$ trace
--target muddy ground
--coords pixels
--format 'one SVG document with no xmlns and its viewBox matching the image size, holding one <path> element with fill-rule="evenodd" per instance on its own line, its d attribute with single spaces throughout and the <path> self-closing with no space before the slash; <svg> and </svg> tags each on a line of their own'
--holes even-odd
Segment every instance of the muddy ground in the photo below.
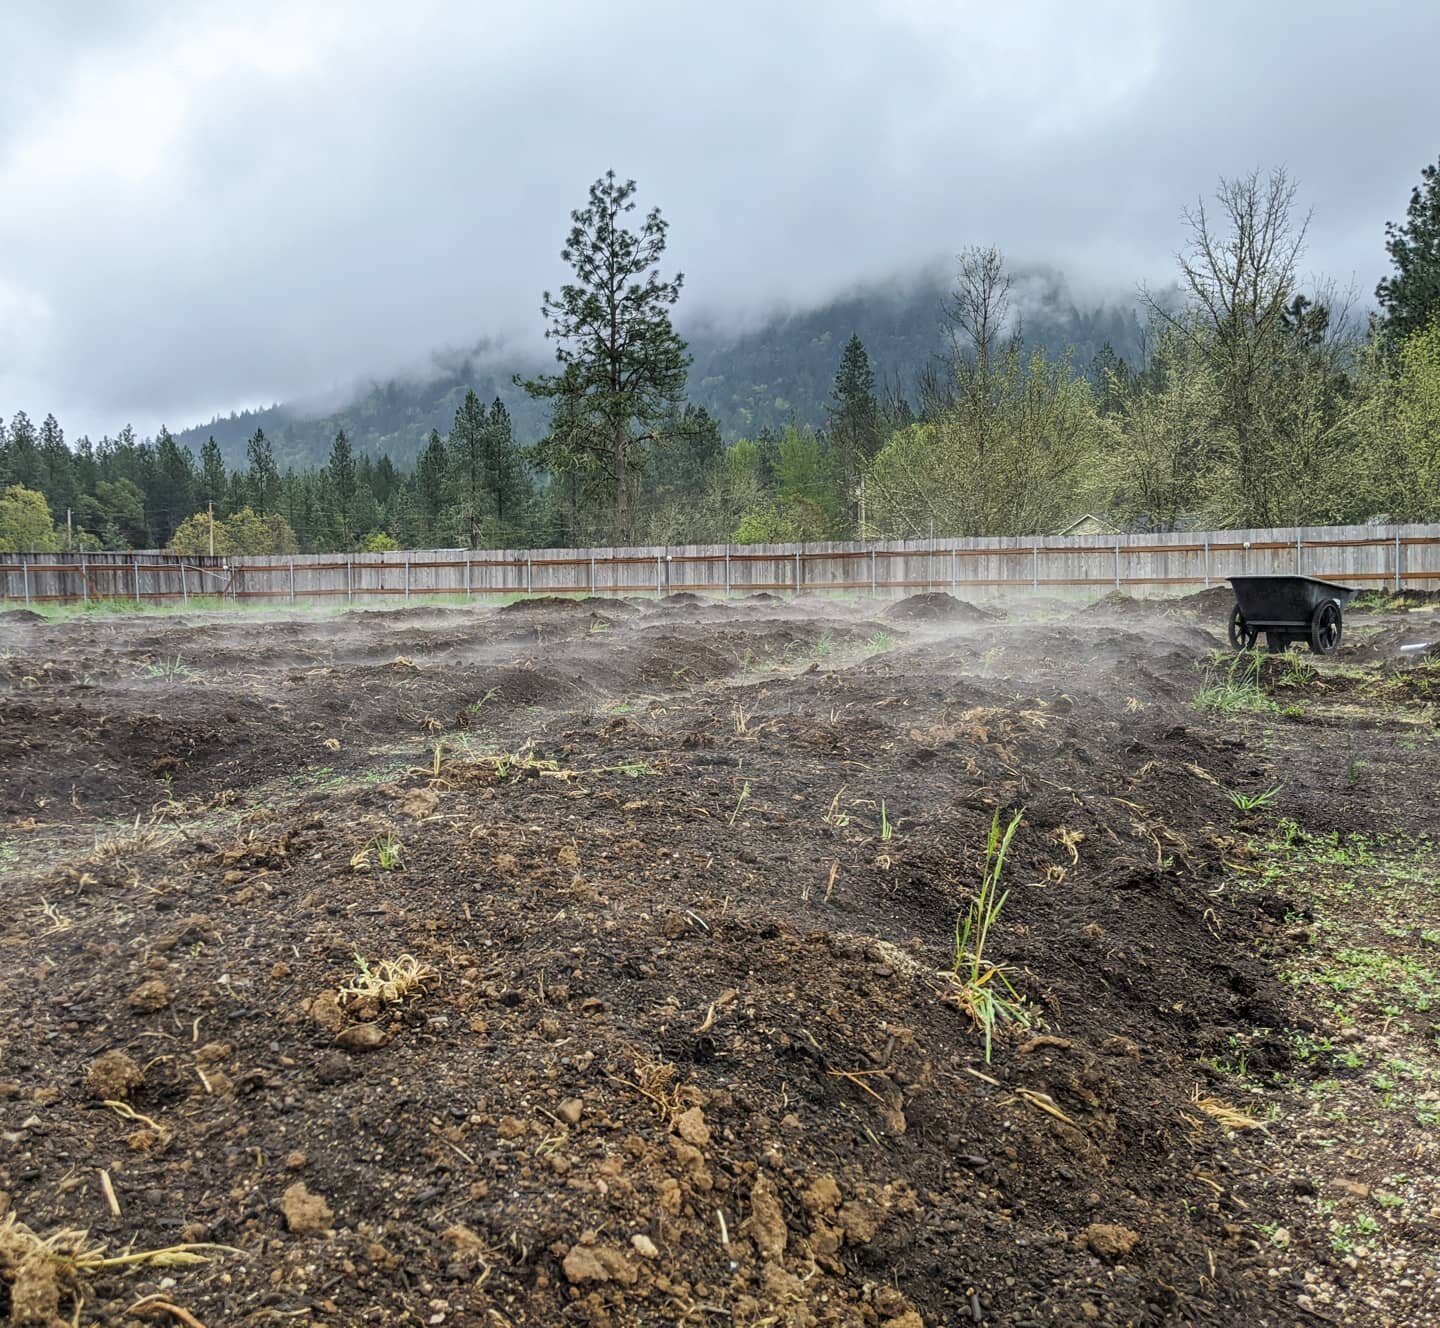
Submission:
<svg viewBox="0 0 1440 1328">
<path fill-rule="evenodd" d="M 544 600 L 487 610 L 403 610 L 257 619 L 225 614 L 0 622 L 0 868 L 6 887 L 0 974 L 0 1317 L 16 1323 L 774 1325 L 1417 1324 L 1440 1313 L 1435 1147 L 1440 947 L 1433 827 L 1440 663 L 1399 645 L 1438 636 L 1433 609 L 1396 603 L 1354 616 L 1337 659 L 1218 657 L 1228 599 L 1213 593 L 1171 603 L 961 605 L 940 594 L 905 602 Z M 987 948 L 1024 1003 L 987 1048 L 953 972 L 956 922 L 980 885 L 991 824 L 1020 815 Z M 182 1245 L 199 1261 L 169 1265 L 152 1252 Z"/>
</svg>

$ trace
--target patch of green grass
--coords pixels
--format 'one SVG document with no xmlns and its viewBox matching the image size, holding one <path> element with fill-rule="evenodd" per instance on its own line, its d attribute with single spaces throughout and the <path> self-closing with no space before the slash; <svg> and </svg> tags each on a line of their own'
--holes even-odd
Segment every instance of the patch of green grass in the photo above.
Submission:
<svg viewBox="0 0 1440 1328">
<path fill-rule="evenodd" d="M 1246 813 L 1264 808 L 1269 805 L 1284 786 L 1278 784 L 1260 793 L 1252 795 L 1237 791 L 1231 792 L 1229 796 L 1232 803 L 1239 811 Z"/>
<path fill-rule="evenodd" d="M 1011 1021 L 1026 1025 L 1030 1022 L 1024 1001 L 1011 981 L 1007 969 L 986 958 L 984 952 L 1008 898 L 1008 889 L 1001 890 L 1001 879 L 1008 852 L 1024 812 L 1017 811 L 1002 832 L 997 809 L 987 839 L 981 885 L 964 912 L 957 916 L 954 935 L 954 958 L 949 977 L 961 1007 L 983 1033 L 986 1063 L 991 1060 L 994 1030 L 1000 1022 Z"/>
<path fill-rule="evenodd" d="M 867 645 L 870 650 L 876 653 L 887 651 L 893 648 L 896 642 L 894 637 L 889 633 L 882 630 L 876 632 L 869 638 Z"/>
<path fill-rule="evenodd" d="M 1209 665 L 1202 685 L 1192 701 L 1201 710 L 1223 715 L 1245 712 L 1276 712 L 1278 708 L 1261 687 L 1260 676 L 1262 655 L 1246 652 L 1229 658 L 1223 667 L 1213 660 Z"/>
<path fill-rule="evenodd" d="M 182 658 L 177 656 L 172 660 L 166 659 L 146 665 L 139 676 L 147 679 L 186 680 L 200 676 L 200 671 L 193 668 L 184 662 Z"/>
</svg>

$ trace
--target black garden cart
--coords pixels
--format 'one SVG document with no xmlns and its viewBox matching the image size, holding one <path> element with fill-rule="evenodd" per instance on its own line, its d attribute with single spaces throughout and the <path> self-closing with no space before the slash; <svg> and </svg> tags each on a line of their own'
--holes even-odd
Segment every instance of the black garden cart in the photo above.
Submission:
<svg viewBox="0 0 1440 1328">
<path fill-rule="evenodd" d="M 1314 654 L 1329 655 L 1339 647 L 1343 631 L 1343 607 L 1359 592 L 1337 584 L 1300 575 L 1238 575 L 1229 578 L 1237 598 L 1229 620 L 1229 640 L 1235 650 L 1253 649 L 1261 631 L 1265 632 L 1268 647 L 1273 651 L 1282 651 L 1295 641 L 1305 640 Z"/>
</svg>

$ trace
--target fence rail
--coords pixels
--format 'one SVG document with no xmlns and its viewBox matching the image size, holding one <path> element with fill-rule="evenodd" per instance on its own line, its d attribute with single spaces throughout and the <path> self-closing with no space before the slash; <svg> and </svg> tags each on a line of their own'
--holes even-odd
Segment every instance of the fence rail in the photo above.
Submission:
<svg viewBox="0 0 1440 1328">
<path fill-rule="evenodd" d="M 374 554 L 215 558 L 160 552 L 74 554 L 0 554 L 0 599 L 31 604 L 113 599 L 189 602 L 192 597 L 222 595 L 235 600 L 284 601 L 456 598 L 537 594 L 797 593 L 854 592 L 894 595 L 930 589 L 984 595 L 1023 591 L 1123 589 L 1142 594 L 1208 586 L 1242 573 L 1300 573 L 1377 588 L 1440 589 L 1440 524 L 1378 527 L 1323 527 L 1201 533 L 906 541 L 748 546 L 669 546 L 534 550 L 416 550 Z"/>
</svg>

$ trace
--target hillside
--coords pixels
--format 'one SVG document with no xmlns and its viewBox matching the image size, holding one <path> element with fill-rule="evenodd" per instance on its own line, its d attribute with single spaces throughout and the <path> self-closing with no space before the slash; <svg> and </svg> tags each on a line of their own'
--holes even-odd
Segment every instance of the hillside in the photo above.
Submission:
<svg viewBox="0 0 1440 1328">
<path fill-rule="evenodd" d="M 728 441 L 793 422 L 820 426 L 844 342 L 855 332 L 865 341 L 879 385 L 912 396 L 916 375 L 940 348 L 940 282 L 922 279 L 907 288 L 863 289 L 815 309 L 777 315 L 754 328 L 736 332 L 704 324 L 681 327 L 694 354 L 689 396 L 719 420 Z M 177 438 L 196 452 L 213 433 L 229 463 L 243 463 L 246 439 L 263 427 L 282 468 L 312 466 L 324 461 L 336 431 L 343 426 L 359 454 L 387 453 L 402 466 L 411 464 L 432 428 L 446 432 L 467 389 L 473 387 L 484 401 L 500 396 L 512 413 L 517 439 L 528 444 L 543 434 L 547 414 L 512 383 L 512 374 L 543 369 L 541 361 L 519 357 L 506 360 L 484 350 L 443 368 L 431 379 L 376 382 L 347 406 L 322 412 L 285 404 L 233 414 L 183 431 Z M 1122 303 L 1079 308 L 1060 276 L 1033 272 L 1017 282 L 1016 303 L 1025 340 L 1055 354 L 1070 350 L 1078 367 L 1085 368 L 1108 341 L 1122 357 L 1135 358 L 1141 329 L 1133 306 Z"/>
</svg>

